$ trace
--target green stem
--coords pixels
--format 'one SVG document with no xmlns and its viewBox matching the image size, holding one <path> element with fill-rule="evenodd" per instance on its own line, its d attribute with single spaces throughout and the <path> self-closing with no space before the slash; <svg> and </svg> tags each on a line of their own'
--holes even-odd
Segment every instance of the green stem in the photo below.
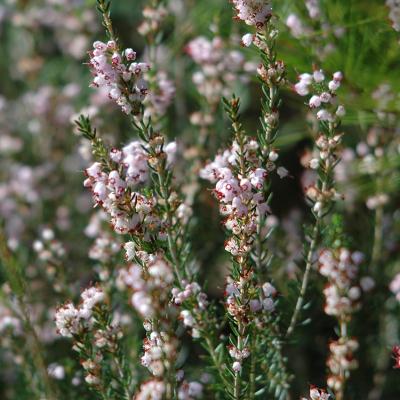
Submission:
<svg viewBox="0 0 400 400">
<path fill-rule="evenodd" d="M 296 326 L 297 321 L 300 313 L 302 309 L 308 285 L 309 279 L 310 274 L 313 263 L 313 259 L 318 239 L 319 231 L 319 226 L 320 220 L 318 217 L 315 222 L 311 236 L 311 241 L 306 260 L 306 265 L 301 287 L 300 294 L 297 300 L 295 308 L 288 328 L 286 333 L 286 337 L 289 337 L 293 332 Z"/>
<path fill-rule="evenodd" d="M 250 350 L 251 351 L 250 355 L 251 359 L 250 364 L 249 388 L 249 400 L 255 399 L 256 381 L 255 383 L 256 375 L 256 360 L 257 354 L 255 354 L 256 348 L 256 335 L 254 334 L 252 338 L 252 342 Z"/>
<path fill-rule="evenodd" d="M 381 257 L 382 246 L 383 242 L 383 222 L 384 210 L 383 205 L 379 205 L 375 212 L 374 238 L 374 240 L 370 266 L 374 269 L 379 262 Z"/>
</svg>

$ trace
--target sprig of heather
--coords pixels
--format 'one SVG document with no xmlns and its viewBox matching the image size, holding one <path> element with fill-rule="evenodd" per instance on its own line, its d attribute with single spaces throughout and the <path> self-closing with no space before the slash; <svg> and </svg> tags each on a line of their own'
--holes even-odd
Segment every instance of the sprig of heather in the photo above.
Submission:
<svg viewBox="0 0 400 400">
<path fill-rule="evenodd" d="M 174 308 L 169 302 L 173 282 L 179 290 L 193 280 L 192 273 L 188 267 L 189 249 L 187 238 L 188 221 L 191 215 L 191 209 L 183 203 L 174 185 L 172 168 L 174 163 L 177 147 L 175 141 L 166 145 L 164 136 L 154 127 L 152 119 L 147 113 L 143 98 L 135 98 L 135 108 L 124 112 L 131 115 L 131 123 L 139 138 L 121 149 L 107 149 L 91 125 L 89 120 L 82 116 L 77 122 L 79 131 L 91 141 L 96 162 L 86 170 L 87 178 L 84 185 L 92 191 L 95 204 L 102 207 L 109 216 L 114 231 L 126 237 L 125 247 L 127 261 L 136 263 L 126 270 L 123 279 L 126 285 L 132 289 L 132 305 L 143 319 L 146 332 L 142 364 L 148 368 L 155 379 L 141 386 L 136 396 L 141 399 L 151 387 L 164 395 L 168 399 L 172 399 L 177 389 L 175 365 L 178 343 L 175 332 L 177 327 Z M 112 67 L 118 68 L 125 63 L 118 57 Z M 186 390 L 180 386 L 179 391 Z"/>
<path fill-rule="evenodd" d="M 272 9 L 268 1 L 233 1 L 238 19 L 243 20 L 247 25 L 254 26 L 255 32 L 244 35 L 242 39 L 243 45 L 247 47 L 254 44 L 260 53 L 261 63 L 257 70 L 264 96 L 262 100 L 261 127 L 254 142 L 256 165 L 250 165 L 253 175 L 250 184 L 254 184 L 255 176 L 260 181 L 255 185 L 258 190 L 259 201 L 262 206 L 258 211 L 254 222 L 254 229 L 249 247 L 249 257 L 246 261 L 249 265 L 249 275 L 253 274 L 255 281 L 255 293 L 261 285 L 262 293 L 259 300 L 251 299 L 251 311 L 256 312 L 263 308 L 270 312 L 276 307 L 273 298 L 277 293 L 270 283 L 263 283 L 263 271 L 269 264 L 269 255 L 266 249 L 266 244 L 271 232 L 266 232 L 265 223 L 271 197 L 271 181 L 268 176 L 275 170 L 281 178 L 287 176 L 287 171 L 282 167 L 277 168 L 275 163 L 279 156 L 273 145 L 277 137 L 279 125 L 280 89 L 286 82 L 285 64 L 277 58 L 276 41 L 278 34 L 273 22 Z M 277 398 L 283 398 L 287 395 L 289 376 L 286 371 L 285 365 L 286 361 L 282 355 L 282 346 L 281 335 L 279 331 L 279 318 L 267 314 L 254 318 L 253 345 L 250 355 L 249 399 L 256 395 L 256 381 L 259 382 L 257 394 L 268 390 L 274 393 Z M 230 115 L 238 144 L 246 138 L 237 118 L 237 110 L 232 106 Z M 269 365 L 266 365 L 265 360 L 257 360 L 256 352 L 262 353 L 266 352 Z M 264 377 L 255 375 L 256 366 L 258 361 L 264 371 Z M 245 155 L 236 152 L 239 159 Z M 238 272 L 234 263 L 233 273 Z M 244 172 L 243 163 L 239 162 Z"/>
<path fill-rule="evenodd" d="M 334 178 L 334 170 L 340 159 L 340 147 L 343 134 L 339 132 L 341 120 L 345 113 L 343 105 L 337 105 L 337 99 L 336 92 L 340 87 L 343 76 L 341 72 L 335 72 L 331 80 L 327 80 L 322 70 L 316 70 L 311 74 L 306 73 L 299 76 L 300 80 L 294 87 L 295 91 L 301 96 L 307 96 L 311 94 L 308 103 L 309 108 L 316 111 L 316 117 L 319 122 L 319 131 L 315 143 L 315 156 L 309 163 L 310 168 L 318 173 L 317 183 L 306 188 L 306 196 L 311 205 L 311 209 L 314 219 L 314 224 L 308 239 L 308 244 L 305 254 L 305 269 L 298 299 L 286 333 L 287 338 L 293 333 L 303 307 L 311 270 L 315 262 L 315 253 L 318 243 L 323 221 L 331 211 L 335 201 L 342 198 L 336 189 Z"/>
<path fill-rule="evenodd" d="M 243 36 L 242 41 L 243 45 L 248 47 L 254 44 L 259 51 L 261 62 L 257 70 L 259 80 L 261 84 L 263 95 L 261 102 L 262 109 L 260 118 L 261 128 L 257 134 L 257 139 L 259 146 L 259 155 L 262 159 L 268 173 L 272 173 L 276 171 L 279 177 L 283 178 L 288 175 L 288 171 L 282 166 L 278 167 L 276 163 L 279 157 L 278 150 L 273 146 L 276 140 L 279 132 L 279 110 L 281 106 L 281 98 L 280 94 L 282 87 L 286 85 L 286 68 L 284 62 L 278 59 L 276 47 L 278 35 L 278 31 L 274 25 L 274 16 L 269 12 L 262 24 L 256 24 L 256 33 L 248 33 Z M 253 257 L 259 269 L 268 262 L 268 252 L 264 251 L 266 242 L 272 231 L 264 235 L 265 218 L 260 218 L 258 225 L 258 231 L 257 236 L 258 244 L 253 254 Z M 272 194 L 270 183 L 272 182 L 268 179 L 265 186 L 265 194 L 269 204 Z"/>
<path fill-rule="evenodd" d="M 225 243 L 225 250 L 232 255 L 232 270 L 227 280 L 225 292 L 225 305 L 231 327 L 230 343 L 227 350 L 232 360 L 231 368 L 233 380 L 229 387 L 230 398 L 237 399 L 247 396 L 254 398 L 260 379 L 256 372 L 257 368 L 262 362 L 258 357 L 258 352 L 272 336 L 279 336 L 274 327 L 274 317 L 276 290 L 269 282 L 263 282 L 261 276 L 255 267 L 251 254 L 256 244 L 256 238 L 258 221 L 266 216 L 268 205 L 264 197 L 264 185 L 268 175 L 266 170 L 261 167 L 262 160 L 258 157 L 258 143 L 246 135 L 239 119 L 239 100 L 234 97 L 229 101 L 225 101 L 227 112 L 231 120 L 234 139 L 231 149 L 226 150 L 200 172 L 201 177 L 215 183 L 214 194 L 219 201 L 221 214 L 226 217 L 223 223 L 229 233 L 229 237 Z M 264 384 L 272 386 L 274 377 L 270 375 L 270 380 Z M 272 346 L 267 349 L 270 355 L 277 349 Z M 279 389 L 280 396 L 285 394 Z"/>
<path fill-rule="evenodd" d="M 115 33 L 113 27 L 110 14 L 111 1 L 101 0 L 97 0 L 97 7 L 102 16 L 104 26 L 109 39 L 107 43 L 99 41 L 95 41 L 93 45 L 93 49 L 89 54 L 90 58 L 89 65 L 94 78 L 91 86 L 106 89 L 108 97 L 116 102 L 125 114 L 136 114 L 141 111 L 140 107 L 148 92 L 148 82 L 144 78 L 144 74 L 150 70 L 149 64 L 141 62 L 136 62 L 136 53 L 133 49 L 129 48 L 122 50 L 119 44 L 118 38 Z"/>
<path fill-rule="evenodd" d="M 148 82 L 149 88 L 149 93 L 145 100 L 145 115 L 152 118 L 154 126 L 158 127 L 163 121 L 166 115 L 168 108 L 171 104 L 175 96 L 175 85 L 169 76 L 167 70 L 162 69 L 158 62 L 157 58 L 164 35 L 163 29 L 165 21 L 169 17 L 169 12 L 167 6 L 167 0 L 154 0 L 144 7 L 142 14 L 144 19 L 138 28 L 138 32 L 144 37 L 146 45 L 145 49 L 146 59 L 152 66 L 151 70 L 147 71 L 145 77 Z"/>
<path fill-rule="evenodd" d="M 265 24 L 258 28 L 255 34 L 249 33 L 243 36 L 242 41 L 245 46 L 255 45 L 259 51 L 261 60 L 262 61 L 257 70 L 264 97 L 261 102 L 262 108 L 262 114 L 260 120 L 262 128 L 258 133 L 258 140 L 260 144 L 260 152 L 270 170 L 275 170 L 274 162 L 278 156 L 273 146 L 278 134 L 279 128 L 279 109 L 281 105 L 280 90 L 286 83 L 286 68 L 284 62 L 278 59 L 276 47 L 277 43 L 278 31 L 274 25 L 273 16 L 269 15 Z"/>
<path fill-rule="evenodd" d="M 84 290 L 81 294 L 81 302 L 77 308 L 73 303 L 67 302 L 58 308 L 55 315 L 55 321 L 58 332 L 61 336 L 73 338 L 73 348 L 78 354 L 85 373 L 85 380 L 91 389 L 104 399 L 119 399 L 130 400 L 132 391 L 132 372 L 128 367 L 122 346 L 123 333 L 119 326 L 112 322 L 111 314 L 104 291 L 100 286 L 93 286 Z"/>
<path fill-rule="evenodd" d="M 350 252 L 346 247 L 340 247 L 329 249 L 323 249 L 318 258 L 320 274 L 328 279 L 328 283 L 324 289 L 324 294 L 326 299 L 325 308 L 325 313 L 334 317 L 338 320 L 339 328 L 339 336 L 338 340 L 330 342 L 329 347 L 330 353 L 327 362 L 327 366 L 330 372 L 327 382 L 328 386 L 334 391 L 336 400 L 343 400 L 345 391 L 346 382 L 350 376 L 350 372 L 358 367 L 358 363 L 354 357 L 354 353 L 358 348 L 358 341 L 354 338 L 350 337 L 348 333 L 348 326 L 351 321 L 352 314 L 360 308 L 360 303 L 362 292 L 358 277 L 359 271 L 359 266 L 363 260 L 362 254 L 358 252 Z"/>
</svg>

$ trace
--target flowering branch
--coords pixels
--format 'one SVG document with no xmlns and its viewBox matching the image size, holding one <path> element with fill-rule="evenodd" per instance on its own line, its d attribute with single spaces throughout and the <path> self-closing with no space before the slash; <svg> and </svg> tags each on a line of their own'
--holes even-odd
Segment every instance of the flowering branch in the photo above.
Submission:
<svg viewBox="0 0 400 400">
<path fill-rule="evenodd" d="M 309 246 L 306 253 L 305 270 L 298 299 L 285 336 L 289 337 L 293 333 L 302 310 L 310 275 L 311 269 L 314 263 L 314 256 L 323 220 L 331 211 L 334 201 L 341 197 L 336 191 L 334 180 L 334 169 L 340 160 L 338 152 L 341 142 L 342 134 L 337 133 L 340 123 L 340 119 L 344 114 L 343 106 L 335 106 L 336 91 L 340 86 L 342 75 L 339 71 L 335 73 L 332 80 L 327 84 L 322 70 L 317 70 L 312 74 L 301 74 L 299 83 L 294 86 L 297 93 L 303 96 L 308 95 L 311 85 L 317 93 L 312 96 L 309 101 L 309 108 L 314 109 L 320 108 L 317 114 L 321 131 L 316 141 L 316 151 L 318 156 L 310 161 L 310 167 L 318 172 L 317 184 L 306 189 L 306 195 L 312 205 L 312 213 L 314 217 L 314 224 L 309 239 Z"/>
</svg>

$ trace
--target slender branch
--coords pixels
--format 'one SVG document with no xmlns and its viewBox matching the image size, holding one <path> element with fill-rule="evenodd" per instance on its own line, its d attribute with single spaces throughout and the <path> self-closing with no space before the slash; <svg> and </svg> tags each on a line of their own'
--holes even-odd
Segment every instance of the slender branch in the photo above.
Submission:
<svg viewBox="0 0 400 400">
<path fill-rule="evenodd" d="M 289 326 L 286 333 L 286 337 L 289 337 L 293 332 L 296 326 L 297 321 L 303 306 L 308 285 L 310 273 L 313 263 L 313 259 L 318 239 L 320 219 L 317 218 L 314 225 L 311 236 L 311 240 L 308 252 L 307 254 L 305 271 L 302 282 L 300 293 L 298 298 L 296 304 Z"/>
</svg>

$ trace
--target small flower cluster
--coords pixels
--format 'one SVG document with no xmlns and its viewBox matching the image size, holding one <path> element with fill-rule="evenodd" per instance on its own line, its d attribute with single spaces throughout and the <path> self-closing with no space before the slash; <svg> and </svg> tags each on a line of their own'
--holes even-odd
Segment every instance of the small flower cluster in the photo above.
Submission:
<svg viewBox="0 0 400 400">
<path fill-rule="evenodd" d="M 201 337 L 200 326 L 197 321 L 197 317 L 201 312 L 205 310 L 208 304 L 207 295 L 201 291 L 200 285 L 196 282 L 189 283 L 183 280 L 182 285 L 183 289 L 175 288 L 172 289 L 172 300 L 175 305 L 182 306 L 184 309 L 179 313 L 183 323 L 186 327 L 191 329 L 191 333 L 192 337 L 197 338 Z M 185 302 L 190 302 L 191 310 L 185 309 Z"/>
<path fill-rule="evenodd" d="M 118 242 L 111 234 L 104 233 L 100 236 L 95 238 L 95 241 L 89 250 L 88 256 L 93 260 L 96 260 L 102 263 L 106 263 L 111 260 L 113 256 L 117 254 L 120 250 L 120 245 Z"/>
<path fill-rule="evenodd" d="M 228 311 L 231 315 L 236 317 L 245 312 L 250 311 L 253 313 L 256 313 L 262 310 L 269 312 L 273 312 L 275 309 L 275 303 L 274 298 L 277 294 L 277 290 L 268 282 L 264 283 L 261 289 L 259 298 L 255 298 L 250 300 L 248 304 L 248 310 L 243 310 L 244 305 L 239 305 L 237 300 L 240 295 L 241 287 L 241 282 L 236 282 L 229 278 L 228 279 L 228 284 L 226 285 L 225 292 L 227 307 Z"/>
<path fill-rule="evenodd" d="M 305 5 L 307 9 L 309 15 L 311 19 L 318 19 L 321 15 L 320 1 L 318 0 L 305 0 Z"/>
<path fill-rule="evenodd" d="M 36 240 L 33 244 L 33 249 L 38 255 L 39 260 L 44 262 L 53 263 L 58 260 L 65 256 L 65 250 L 61 242 L 55 240 L 55 236 L 53 230 L 49 228 L 45 228 L 41 233 L 41 240 Z"/>
<path fill-rule="evenodd" d="M 353 356 L 358 347 L 358 343 L 356 339 L 348 337 L 347 332 L 347 325 L 351 318 L 351 316 L 360 306 L 360 300 L 362 292 L 360 285 L 354 283 L 358 275 L 359 266 L 363 260 L 363 255 L 359 252 L 355 252 L 351 253 L 348 249 L 342 247 L 334 250 L 325 249 L 320 253 L 319 260 L 319 272 L 324 276 L 328 278 L 329 282 L 323 291 L 326 298 L 325 311 L 328 315 L 332 315 L 336 317 L 340 324 L 340 336 L 338 340 L 331 342 L 329 346 L 330 354 L 327 360 L 327 365 L 330 371 L 327 383 L 330 388 L 341 398 L 344 388 L 345 383 L 349 376 L 350 372 L 358 367 L 358 363 Z"/>
<path fill-rule="evenodd" d="M 337 393 L 342 391 L 346 380 L 351 370 L 357 369 L 358 363 L 353 354 L 358 349 L 359 345 L 357 341 L 354 338 L 342 337 L 339 340 L 331 342 L 329 346 L 330 355 L 327 361 L 327 365 L 330 371 L 327 381 L 328 386 Z"/>
<path fill-rule="evenodd" d="M 62 336 L 74 338 L 73 350 L 79 354 L 80 361 L 85 373 L 85 379 L 86 383 L 96 389 L 103 383 L 104 375 L 104 367 L 109 361 L 105 359 L 111 355 L 111 359 L 116 363 L 121 363 L 120 352 L 120 340 L 123 336 L 121 329 L 116 323 L 110 321 L 110 315 L 108 310 L 103 306 L 105 302 L 105 292 L 98 286 L 92 286 L 85 290 L 81 294 L 81 302 L 77 308 L 70 302 L 66 303 L 58 308 L 55 315 L 55 321 L 58 333 Z"/>
<path fill-rule="evenodd" d="M 100 205 L 109 214 L 114 231 L 120 234 L 125 234 L 129 232 L 135 232 L 147 240 L 153 235 L 158 236 L 160 240 L 164 238 L 161 219 L 152 211 L 155 205 L 155 199 L 133 191 L 133 189 L 148 181 L 149 176 L 148 157 L 143 142 L 133 141 L 122 149 L 112 149 L 110 153 L 112 165 L 105 168 L 100 162 L 96 162 L 85 170 L 87 177 L 83 186 L 90 188 L 96 205 Z M 176 142 L 172 142 L 163 148 L 167 156 L 167 164 L 172 164 L 176 150 Z"/>
<path fill-rule="evenodd" d="M 248 25 L 253 25 L 260 29 L 266 22 L 267 18 L 271 15 L 272 9 L 271 4 L 265 0 L 232 0 L 235 9 L 237 14 L 237 18 L 243 21 Z"/>
<path fill-rule="evenodd" d="M 351 253 L 347 248 L 341 248 L 337 250 L 323 249 L 319 256 L 319 273 L 330 281 L 323 291 L 326 298 L 325 310 L 326 314 L 334 316 L 345 320 L 359 308 L 359 303 L 362 292 L 360 286 L 354 283 L 358 275 L 358 268 L 363 259 L 362 253 L 356 252 Z"/>
<path fill-rule="evenodd" d="M 15 335 L 20 335 L 22 332 L 22 325 L 21 320 L 16 317 L 12 315 L 12 313 L 10 309 L 0 304 L 0 333 L 2 334 L 6 332 L 10 332 Z"/>
<path fill-rule="evenodd" d="M 81 295 L 81 303 L 77 308 L 70 302 L 68 302 L 58 308 L 55 315 L 55 321 L 58 333 L 62 336 L 67 337 L 72 337 L 79 334 L 86 327 L 91 326 L 92 322 L 93 310 L 97 304 L 103 303 L 105 299 L 105 294 L 100 287 L 93 286 L 83 291 Z"/>
<path fill-rule="evenodd" d="M 234 361 L 232 365 L 232 369 L 235 373 L 239 373 L 242 369 L 242 364 L 243 360 L 244 360 L 250 356 L 250 351 L 248 347 L 245 347 L 241 350 L 237 348 L 237 347 L 233 345 L 229 345 L 228 348 L 229 354 L 232 358 Z"/>
<path fill-rule="evenodd" d="M 316 386 L 311 386 L 310 388 L 309 397 L 308 399 L 306 398 L 302 398 L 302 400 L 328 400 L 330 399 L 330 396 L 325 390 L 317 388 Z"/>
<path fill-rule="evenodd" d="M 193 74 L 193 81 L 196 86 L 198 91 L 206 100 L 212 109 L 218 106 L 222 96 L 228 96 L 234 83 L 239 79 L 244 79 L 243 71 L 246 67 L 245 63 L 245 59 L 241 52 L 228 49 L 222 38 L 217 36 L 210 40 L 205 37 L 201 36 L 190 41 L 186 47 L 186 51 L 194 61 L 201 68 Z M 197 125 L 201 125 L 206 123 L 209 118 L 212 124 L 213 116 L 212 112 L 206 116 L 196 113 L 191 117 L 191 122 Z"/>
<path fill-rule="evenodd" d="M 174 276 L 170 265 L 166 263 L 161 256 L 151 255 L 142 251 L 135 251 L 135 257 L 141 261 L 142 266 L 133 263 L 127 270 L 122 270 L 119 277 L 120 287 L 124 285 L 130 288 L 133 292 L 131 299 L 131 303 L 135 309 L 144 320 L 144 327 L 147 332 L 147 336 L 143 342 L 144 353 L 141 359 L 141 363 L 156 377 L 163 377 L 166 370 L 171 370 L 176 359 L 178 342 L 174 335 L 169 333 L 171 330 L 171 319 L 172 308 L 170 304 L 170 294 Z M 129 252 L 133 252 L 133 249 L 128 249 Z"/>
<path fill-rule="evenodd" d="M 286 68 L 284 62 L 280 60 L 278 60 L 273 63 L 270 63 L 267 67 L 263 64 L 260 64 L 257 70 L 258 75 L 261 80 L 270 86 L 272 84 L 277 87 L 284 85 L 286 82 L 285 78 Z M 275 127 L 279 119 L 279 115 L 278 110 L 273 110 L 267 117 L 266 122 L 271 126 Z M 263 43 L 256 38 L 254 41 L 255 45 L 263 50 Z"/>
<path fill-rule="evenodd" d="M 391 292 L 395 295 L 397 300 L 400 302 L 400 273 L 398 273 L 393 279 L 390 284 L 390 288 Z"/>
<path fill-rule="evenodd" d="M 214 193 L 220 204 L 220 210 L 221 214 L 227 217 L 224 223 L 225 227 L 232 232 L 234 236 L 227 240 L 225 244 L 225 249 L 235 256 L 246 254 L 251 250 L 251 242 L 239 243 L 236 237 L 242 233 L 249 237 L 256 231 L 257 223 L 257 218 L 266 216 L 269 208 L 262 191 L 264 184 L 269 172 L 273 171 L 276 168 L 274 162 L 277 158 L 277 153 L 271 151 L 267 169 L 261 168 L 257 155 L 258 143 L 254 140 L 247 140 L 242 147 L 235 141 L 230 149 L 221 154 L 217 155 L 214 161 L 205 166 L 200 172 L 201 177 L 211 182 L 216 183 Z M 245 159 L 252 167 L 245 176 L 237 172 L 237 168 L 242 151 Z"/>
<path fill-rule="evenodd" d="M 251 290 L 255 294 L 250 298 L 243 299 L 243 292 L 248 296 L 248 291 L 244 288 L 249 285 L 251 281 L 250 277 L 251 273 L 250 273 L 245 277 L 241 277 L 238 281 L 234 281 L 232 277 L 228 277 L 228 282 L 225 289 L 226 305 L 227 311 L 237 322 L 244 321 L 248 323 L 250 315 L 256 317 L 256 314 L 263 311 L 266 313 L 272 313 L 275 309 L 275 303 L 274 298 L 277 294 L 277 290 L 268 282 L 263 284 L 261 290 Z M 242 368 L 242 361 L 249 357 L 250 353 L 249 349 L 247 347 L 239 348 L 231 344 L 228 348 L 229 353 L 233 360 L 232 368 L 235 373 L 239 373 Z"/>
<path fill-rule="evenodd" d="M 393 29 L 399 32 L 400 32 L 400 1 L 398 0 L 386 0 L 386 5 L 389 9 L 389 18 L 392 23 L 392 25 Z"/>
<path fill-rule="evenodd" d="M 394 346 L 392 350 L 393 357 L 395 361 L 394 369 L 400 369 L 400 346 L 396 345 L 398 346 Z"/>
<path fill-rule="evenodd" d="M 315 143 L 315 152 L 313 156 L 309 161 L 309 167 L 313 170 L 317 170 L 321 168 L 321 166 L 326 170 L 327 166 L 329 169 L 337 161 L 343 134 L 337 134 L 330 138 L 323 134 L 320 134 Z M 326 185 L 319 185 L 311 184 L 306 189 L 306 196 L 313 204 L 313 211 L 318 215 L 322 215 L 326 208 L 334 201 L 341 199 L 343 197 L 337 191 L 335 187 Z"/>
<path fill-rule="evenodd" d="M 165 384 L 162 380 L 156 379 L 152 379 L 143 383 L 140 388 L 138 393 L 134 396 L 133 400 L 162 400 L 167 390 Z M 201 398 L 203 394 L 203 385 L 196 381 L 190 382 L 183 381 L 178 389 L 177 400 L 193 400 Z"/>
<path fill-rule="evenodd" d="M 148 92 L 148 82 L 143 78 L 143 74 L 147 72 L 150 68 L 149 64 L 135 62 L 136 58 L 136 52 L 129 48 L 120 53 L 117 44 L 113 39 L 106 43 L 99 41 L 94 42 L 93 46 L 94 50 L 90 54 L 90 59 L 89 66 L 94 77 L 92 86 L 107 89 L 108 96 L 118 104 L 126 114 L 137 113 L 139 106 L 146 96 Z"/>
<path fill-rule="evenodd" d="M 168 15 L 168 11 L 163 4 L 159 4 L 155 7 L 148 6 L 144 7 L 143 12 L 144 21 L 139 25 L 138 30 L 139 34 L 146 37 L 159 31 L 161 25 L 165 19 Z"/>
<path fill-rule="evenodd" d="M 166 391 L 166 387 L 165 383 L 161 380 L 157 379 L 151 379 L 141 384 L 140 388 L 132 400 L 162 400 Z"/>
<path fill-rule="evenodd" d="M 322 70 L 315 70 L 312 74 L 304 73 L 299 76 L 299 82 L 294 85 L 294 90 L 301 96 L 306 96 L 311 93 L 313 94 L 308 103 L 311 109 L 319 109 L 317 116 L 318 120 L 333 123 L 345 115 L 345 110 L 342 105 L 336 106 L 336 91 L 340 88 L 343 75 L 340 71 L 334 73 L 332 79 L 327 83 L 325 75 Z"/>
<path fill-rule="evenodd" d="M 186 382 L 188 381 L 183 381 L 178 390 L 178 400 L 193 400 L 201 398 L 203 395 L 203 385 L 200 383 L 196 381 Z"/>
<path fill-rule="evenodd" d="M 176 357 L 177 339 L 169 335 L 165 332 L 157 332 L 153 331 L 144 340 L 143 344 L 144 354 L 141 358 L 141 363 L 156 377 L 163 377 L 165 370 L 171 368 L 171 363 Z"/>
<path fill-rule="evenodd" d="M 296 38 L 299 38 L 309 36 L 312 32 L 312 31 L 309 27 L 304 25 L 302 20 L 300 19 L 298 15 L 297 15 L 293 13 L 289 14 L 286 20 L 286 24 L 290 31 L 292 36 Z"/>
<path fill-rule="evenodd" d="M 164 71 L 158 71 L 154 78 L 154 84 L 152 84 L 150 76 L 148 79 L 150 81 L 151 89 L 148 95 L 145 100 L 145 116 L 151 116 L 153 119 L 158 117 L 159 118 L 165 115 L 169 106 L 171 105 L 175 95 L 176 89 L 173 81 L 169 79 L 167 73 Z"/>
<path fill-rule="evenodd" d="M 168 303 L 170 290 L 172 284 L 174 280 L 174 276 L 170 266 L 159 256 L 150 255 L 139 251 L 134 254 L 140 257 L 145 266 L 144 268 L 137 264 L 133 264 L 126 270 L 121 270 L 119 279 L 121 284 L 130 288 L 133 292 L 131 299 L 131 303 L 136 310 L 145 320 L 153 318 L 158 312 L 162 312 Z"/>
</svg>

